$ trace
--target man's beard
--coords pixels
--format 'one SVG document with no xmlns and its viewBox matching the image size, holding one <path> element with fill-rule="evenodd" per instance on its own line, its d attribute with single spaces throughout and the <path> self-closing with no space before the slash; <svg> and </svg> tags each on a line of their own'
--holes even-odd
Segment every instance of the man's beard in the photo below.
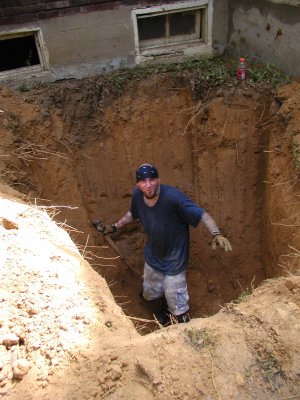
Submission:
<svg viewBox="0 0 300 400">
<path fill-rule="evenodd" d="M 152 195 L 148 195 L 144 193 L 144 197 L 149 200 L 150 200 L 156 197 L 157 193 L 157 191 L 155 191 Z"/>
<path fill-rule="evenodd" d="M 151 195 L 146 194 L 148 193 L 144 193 L 144 197 L 148 200 L 151 200 L 158 196 L 160 192 L 160 186 L 158 186 L 155 190 L 153 194 Z"/>
</svg>

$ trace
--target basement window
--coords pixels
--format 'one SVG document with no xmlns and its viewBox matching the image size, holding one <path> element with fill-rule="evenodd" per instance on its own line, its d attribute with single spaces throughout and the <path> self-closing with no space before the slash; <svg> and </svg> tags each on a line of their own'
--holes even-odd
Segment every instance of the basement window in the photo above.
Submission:
<svg viewBox="0 0 300 400">
<path fill-rule="evenodd" d="M 190 55 L 212 51 L 211 40 L 212 5 L 210 0 L 199 1 L 192 2 L 171 4 L 160 6 L 134 10 L 132 14 L 135 36 L 135 40 L 136 56 L 141 58 L 149 56 L 156 56 L 170 54 L 177 54 Z"/>
<path fill-rule="evenodd" d="M 39 29 L 27 31 L 27 30 L 8 32 L 4 32 L 0 34 L 0 79 L 4 79 L 12 77 L 25 77 L 36 76 L 47 69 L 48 69 L 48 59 L 46 50 L 42 38 L 41 31 Z"/>
</svg>

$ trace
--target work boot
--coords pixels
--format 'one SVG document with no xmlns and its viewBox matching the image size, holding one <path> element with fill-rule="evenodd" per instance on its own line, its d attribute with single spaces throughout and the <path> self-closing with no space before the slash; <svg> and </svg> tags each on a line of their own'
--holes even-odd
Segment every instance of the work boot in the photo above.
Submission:
<svg viewBox="0 0 300 400">
<path fill-rule="evenodd" d="M 161 304 L 157 312 L 154 314 L 156 318 L 161 325 L 165 327 L 171 324 L 171 317 L 170 313 L 168 309 L 168 305 L 166 300 L 165 297 L 161 299 L 163 300 L 162 301 Z"/>
<path fill-rule="evenodd" d="M 180 315 L 176 316 L 174 316 L 177 322 L 180 323 L 185 323 L 189 322 L 191 318 L 190 319 L 189 311 L 186 312 Z"/>
</svg>

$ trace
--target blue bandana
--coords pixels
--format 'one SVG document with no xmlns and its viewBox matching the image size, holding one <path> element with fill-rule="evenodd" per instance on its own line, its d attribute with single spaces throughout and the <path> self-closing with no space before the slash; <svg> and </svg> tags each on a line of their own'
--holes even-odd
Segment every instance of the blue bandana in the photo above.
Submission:
<svg viewBox="0 0 300 400">
<path fill-rule="evenodd" d="M 157 169 L 152 165 L 146 165 L 139 167 L 136 172 L 136 182 L 138 182 L 142 180 L 147 178 L 152 179 L 158 178 L 159 177 Z"/>
</svg>

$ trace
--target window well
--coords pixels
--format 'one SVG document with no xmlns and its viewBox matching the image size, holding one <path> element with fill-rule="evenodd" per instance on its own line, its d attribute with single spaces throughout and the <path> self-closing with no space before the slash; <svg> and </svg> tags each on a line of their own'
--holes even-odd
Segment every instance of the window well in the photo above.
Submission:
<svg viewBox="0 0 300 400">
<path fill-rule="evenodd" d="M 162 55 L 162 56 L 179 54 L 184 55 L 192 55 L 212 52 L 212 41 L 211 37 L 212 25 L 212 4 L 211 0 L 199 0 L 194 2 L 168 4 L 137 9 L 132 11 L 132 16 L 135 36 L 136 62 L 145 61 L 148 56 L 153 57 Z"/>
<path fill-rule="evenodd" d="M 0 34 L 0 80 L 24 78 L 28 78 L 43 75 L 48 68 L 48 55 L 45 44 L 43 40 L 40 28 L 37 29 L 2 32 Z"/>
<path fill-rule="evenodd" d="M 11 38 L 0 40 L 0 72 L 4 71 L 11 70 L 24 67 L 28 67 L 34 65 L 39 65 L 40 63 L 39 57 L 34 37 L 34 35 L 22 36 L 24 37 Z"/>
</svg>

